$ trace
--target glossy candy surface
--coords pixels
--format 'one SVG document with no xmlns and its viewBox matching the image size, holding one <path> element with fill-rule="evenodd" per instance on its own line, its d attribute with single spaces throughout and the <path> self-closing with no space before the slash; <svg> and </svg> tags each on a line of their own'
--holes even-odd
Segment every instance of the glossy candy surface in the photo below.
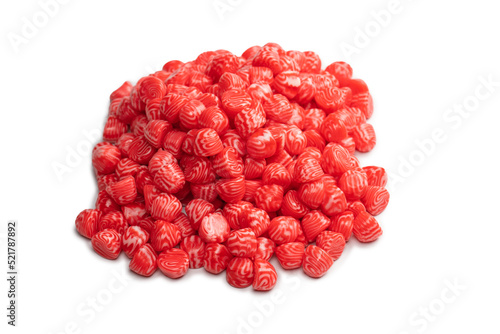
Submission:
<svg viewBox="0 0 500 334">
<path fill-rule="evenodd" d="M 285 50 L 276 43 L 250 47 L 240 57 L 226 50 L 206 51 L 192 61 L 170 60 L 158 71 L 138 79 L 137 83 L 125 82 L 110 94 L 110 103 L 101 141 L 92 150 L 92 162 L 99 190 L 94 209 L 82 210 L 74 221 L 78 233 L 91 241 L 93 249 L 104 258 L 116 259 L 122 250 L 130 260 L 129 269 L 141 276 L 152 276 L 158 267 L 168 278 L 181 278 L 190 269 L 204 268 L 209 273 L 218 274 L 224 271 L 227 282 L 234 287 L 268 291 L 276 285 L 278 275 L 271 262 L 275 254 L 282 268 L 288 270 L 302 268 L 307 275 L 317 278 L 325 275 L 335 261 L 339 259 L 352 235 L 360 242 L 371 242 L 383 235 L 378 219 L 389 203 L 388 174 L 381 166 L 361 166 L 355 152 L 369 152 L 377 145 L 374 127 L 366 121 L 373 115 L 373 100 L 365 81 L 353 77 L 352 66 L 342 61 L 323 66 L 320 57 L 312 51 Z"/>
</svg>

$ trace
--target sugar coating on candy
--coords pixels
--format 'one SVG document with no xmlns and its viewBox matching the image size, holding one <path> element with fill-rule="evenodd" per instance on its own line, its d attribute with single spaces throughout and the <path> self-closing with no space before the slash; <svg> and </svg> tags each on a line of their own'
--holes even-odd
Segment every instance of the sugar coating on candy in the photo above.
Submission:
<svg viewBox="0 0 500 334">
<path fill-rule="evenodd" d="M 122 250 L 130 260 L 129 269 L 140 276 L 152 276 L 158 268 L 168 278 L 181 278 L 190 269 L 203 268 L 213 274 L 225 273 L 226 280 L 233 287 L 268 291 L 276 285 L 278 274 L 270 261 L 275 254 L 281 267 L 287 270 L 302 268 L 305 274 L 314 278 L 322 277 L 339 258 L 352 235 L 360 242 L 372 242 L 383 234 L 376 217 L 388 206 L 390 195 L 386 188 L 388 175 L 382 166 L 361 166 L 355 152 L 370 152 L 377 143 L 374 126 L 366 121 L 373 115 L 373 100 L 367 85 L 363 80 L 353 77 L 352 67 L 343 61 L 323 65 L 319 55 L 312 51 L 285 50 L 275 42 L 262 46 L 252 46 L 239 56 L 224 50 L 202 52 L 194 61 L 169 60 L 163 68 L 132 83 L 127 81 L 112 92 L 102 139 L 92 150 L 92 162 L 99 190 L 94 209 L 86 209 L 79 213 L 75 221 L 77 233 L 89 239 L 95 252 L 107 259 L 116 259 Z"/>
</svg>

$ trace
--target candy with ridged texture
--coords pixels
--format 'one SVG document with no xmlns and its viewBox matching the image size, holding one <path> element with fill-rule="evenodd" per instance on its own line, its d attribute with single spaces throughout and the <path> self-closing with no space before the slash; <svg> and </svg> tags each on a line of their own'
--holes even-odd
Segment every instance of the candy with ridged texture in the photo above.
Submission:
<svg viewBox="0 0 500 334">
<path fill-rule="evenodd" d="M 304 63 L 301 68 L 301 71 L 304 72 L 315 73 L 319 73 L 321 69 L 321 61 L 319 57 L 315 52 L 311 51 L 306 51 L 304 52 L 305 58 Z"/>
<path fill-rule="evenodd" d="M 213 274 L 218 274 L 225 270 L 229 263 L 232 258 L 232 256 L 227 247 L 222 244 L 216 243 L 208 243 L 205 248 L 204 265 L 205 270 Z"/>
<path fill-rule="evenodd" d="M 101 218 L 99 222 L 99 226 L 98 230 L 101 231 L 105 229 L 112 229 L 123 235 L 127 229 L 128 225 L 122 212 L 116 211 L 104 214 Z"/>
<path fill-rule="evenodd" d="M 384 211 L 388 204 L 390 196 L 388 191 L 384 188 L 376 186 L 367 186 L 364 194 L 361 200 L 365 207 L 367 212 L 374 216 L 378 215 Z"/>
<path fill-rule="evenodd" d="M 273 50 L 261 49 L 256 55 L 253 59 L 252 66 L 260 66 L 269 68 L 273 73 L 275 75 L 281 72 L 282 68 L 279 59 L 279 54 Z"/>
<path fill-rule="evenodd" d="M 264 185 L 257 190 L 255 196 L 256 206 L 268 212 L 273 212 L 277 211 L 280 207 L 283 199 L 284 191 L 283 187 L 275 184 L 271 185 Z"/>
<path fill-rule="evenodd" d="M 140 114 L 140 105 L 143 103 L 140 101 L 136 101 L 139 99 L 133 97 L 134 93 L 137 95 L 137 89 L 132 89 L 130 97 L 126 97 L 122 98 L 116 109 L 116 117 L 121 121 L 127 124 L 130 124 L 136 116 Z"/>
<path fill-rule="evenodd" d="M 267 261 L 269 261 L 272 257 L 274 253 L 276 248 L 275 244 L 271 239 L 264 237 L 261 237 L 257 238 L 257 248 L 254 257 L 254 259 L 259 259 Z"/>
<path fill-rule="evenodd" d="M 290 216 L 297 219 L 301 218 L 309 212 L 309 208 L 301 201 L 296 190 L 289 190 L 285 195 L 282 202 L 281 209 L 281 214 L 286 216 Z"/>
<path fill-rule="evenodd" d="M 191 193 L 194 199 L 203 199 L 207 201 L 211 202 L 215 201 L 218 195 L 216 188 L 216 183 L 214 182 L 210 182 L 212 183 L 202 184 L 197 184 L 191 183 L 190 186 Z"/>
<path fill-rule="evenodd" d="M 136 226 L 142 227 L 141 228 L 150 234 L 151 234 L 152 231 L 154 227 L 155 220 L 150 216 L 147 217 L 142 219 L 138 221 L 138 222 Z"/>
<path fill-rule="evenodd" d="M 123 234 L 122 241 L 122 248 L 124 252 L 129 258 L 133 258 L 135 254 L 149 239 L 149 233 L 144 230 L 138 226 L 129 226 Z"/>
<path fill-rule="evenodd" d="M 276 247 L 275 253 L 283 269 L 290 270 L 300 268 L 302 265 L 303 257 L 305 248 L 303 243 L 299 242 L 289 242 L 291 243 L 286 243 Z"/>
<path fill-rule="evenodd" d="M 270 238 L 274 242 L 278 245 L 286 243 L 293 242 L 297 237 L 299 232 L 300 226 L 299 222 L 295 218 L 286 216 L 278 216 L 272 220 L 268 230 L 268 234 Z"/>
<path fill-rule="evenodd" d="M 179 158 L 182 156 L 182 144 L 187 135 L 186 133 L 182 131 L 172 130 L 165 134 L 162 145 L 163 149 L 168 152 L 172 154 L 174 157 Z"/>
<path fill-rule="evenodd" d="M 267 164 L 265 159 L 255 159 L 250 157 L 246 157 L 244 163 L 244 173 L 245 179 L 249 180 L 250 179 L 256 179 L 261 178 L 265 169 L 267 165 Z"/>
<path fill-rule="evenodd" d="M 144 191 L 144 187 L 147 185 L 151 185 L 154 183 L 153 178 L 149 172 L 148 168 L 145 166 L 141 166 L 137 171 L 136 176 L 135 174 L 136 185 L 138 193 L 143 195 Z"/>
<path fill-rule="evenodd" d="M 123 206 L 121 208 L 123 215 L 127 224 L 133 226 L 137 225 L 139 221 L 145 217 L 149 216 L 149 214 L 146 208 L 144 203 L 136 199 L 136 202 L 131 203 Z"/>
<path fill-rule="evenodd" d="M 345 240 L 342 234 L 337 232 L 329 231 L 323 231 L 317 236 L 316 241 L 316 245 L 324 250 L 331 256 L 334 261 L 338 259 L 341 255 L 344 249 L 345 245 Z"/>
<path fill-rule="evenodd" d="M 218 176 L 222 178 L 234 178 L 238 177 L 242 175 L 244 171 L 244 164 L 238 153 L 235 148 L 231 147 L 225 147 L 223 150 L 213 157 L 212 161 L 212 165 L 214 169 Z"/>
<path fill-rule="evenodd" d="M 244 90 L 247 88 L 248 84 L 243 78 L 234 73 L 229 73 L 225 72 L 220 78 L 218 83 L 219 87 L 219 93 L 223 93 L 228 90 L 233 89 L 239 89 Z"/>
<path fill-rule="evenodd" d="M 232 89 L 224 92 L 221 99 L 222 106 L 227 115 L 230 119 L 234 119 L 235 116 L 245 108 L 249 108 L 252 104 L 252 99 L 249 94 L 242 90 L 236 89 Z"/>
<path fill-rule="evenodd" d="M 147 102 L 146 104 L 145 111 L 146 117 L 148 121 L 155 120 L 159 120 L 163 117 L 160 110 L 160 106 L 162 99 L 156 98 L 157 99 L 152 99 Z"/>
<path fill-rule="evenodd" d="M 314 129 L 310 129 L 303 132 L 307 139 L 307 146 L 309 147 L 313 147 L 317 148 L 321 151 L 323 151 L 326 145 L 326 141 L 318 131 Z"/>
<path fill-rule="evenodd" d="M 274 155 L 276 151 L 276 142 L 272 135 L 270 131 L 266 129 L 257 129 L 247 140 L 246 146 L 247 148 L 247 152 L 249 156 L 255 159 L 263 159 L 268 158 Z"/>
<path fill-rule="evenodd" d="M 180 111 L 189 100 L 188 98 L 179 94 L 173 93 L 169 93 L 162 99 L 159 106 L 161 115 L 169 122 L 172 124 L 179 123 L 179 117 Z"/>
<path fill-rule="evenodd" d="M 219 135 L 223 134 L 228 130 L 229 126 L 229 120 L 227 116 L 218 106 L 212 106 L 205 109 L 200 116 L 198 122 L 200 128 L 210 128 L 214 129 L 217 133 Z"/>
<path fill-rule="evenodd" d="M 347 130 L 345 124 L 335 113 L 331 113 L 333 114 L 328 115 L 323 122 L 320 127 L 320 131 L 323 136 L 326 140 L 330 142 L 334 142 L 339 141 L 347 137 Z"/>
<path fill-rule="evenodd" d="M 137 82 L 138 91 L 140 98 L 144 103 L 151 99 L 160 98 L 164 96 L 166 92 L 166 88 L 162 80 L 153 76 L 150 76 L 140 79 L 138 83 Z"/>
<path fill-rule="evenodd" d="M 290 99 L 293 99 L 297 94 L 299 90 L 301 85 L 301 81 L 300 76 L 298 71 L 288 70 L 283 71 L 276 76 L 273 82 L 273 86 L 276 91 Z"/>
<path fill-rule="evenodd" d="M 343 235 L 345 242 L 349 240 L 352 234 L 353 228 L 354 214 L 350 211 L 345 211 L 333 217 L 332 217 L 330 225 L 328 229 L 331 231 L 339 233 Z"/>
<path fill-rule="evenodd" d="M 185 251 L 188 255 L 189 259 L 189 268 L 196 269 L 200 268 L 204 266 L 205 248 L 205 242 L 197 235 L 192 235 L 182 239 L 180 243 L 180 248 Z"/>
<path fill-rule="evenodd" d="M 215 208 L 212 203 L 207 202 L 206 200 L 200 199 L 194 199 L 188 203 L 185 208 L 186 213 L 194 229 L 198 230 L 202 220 L 206 216 L 210 214 L 215 212 Z"/>
<path fill-rule="evenodd" d="M 120 206 L 115 202 L 113 200 L 105 190 L 101 190 L 98 194 L 95 205 L 96 209 L 97 210 L 102 212 L 103 214 L 114 211 L 118 211 L 120 210 Z"/>
<path fill-rule="evenodd" d="M 196 135 L 194 141 L 193 153 L 198 156 L 206 157 L 215 155 L 223 150 L 223 145 L 221 140 L 219 136 L 215 130 L 210 128 L 205 128 L 199 130 Z"/>
<path fill-rule="evenodd" d="M 202 220 L 198 232 L 200 236 L 204 242 L 209 243 L 213 242 L 220 243 L 225 242 L 228 238 L 230 231 L 230 227 L 225 217 L 220 212 L 216 212 L 211 214 L 206 215 Z"/>
<path fill-rule="evenodd" d="M 355 219 L 361 212 L 366 212 L 366 209 L 362 202 L 358 201 L 350 201 L 347 205 L 347 209 L 353 213 Z"/>
<path fill-rule="evenodd" d="M 236 230 L 245 227 L 246 224 L 244 220 L 245 220 L 248 210 L 253 208 L 253 206 L 250 202 L 240 201 L 235 203 L 228 203 L 224 206 L 223 210 L 223 214 L 229 224 L 231 229 Z"/>
<path fill-rule="evenodd" d="M 113 143 L 117 142 L 118 140 L 121 136 L 122 135 L 127 132 L 128 128 L 127 124 L 126 124 L 115 117 L 109 117 L 104 127 L 103 138 L 106 141 Z"/>
<path fill-rule="evenodd" d="M 245 181 L 243 175 L 238 177 L 229 179 L 219 179 L 216 184 L 216 191 L 219 196 L 223 200 L 228 203 L 235 203 L 241 200 L 245 193 Z"/>
<path fill-rule="evenodd" d="M 259 259 L 255 259 L 254 262 L 254 279 L 252 285 L 253 289 L 259 291 L 268 291 L 272 289 L 276 285 L 277 281 L 277 273 L 273 265 L 267 261 Z"/>
<path fill-rule="evenodd" d="M 368 119 L 372 116 L 373 112 L 373 100 L 371 94 L 368 92 L 360 92 L 362 93 L 354 94 L 352 96 L 351 103 L 351 107 L 355 107 L 360 109 L 364 115 L 366 119 Z"/>
<path fill-rule="evenodd" d="M 119 149 L 115 146 L 111 144 L 106 142 L 102 142 L 95 146 L 92 152 L 92 163 L 96 171 L 101 174 L 108 174 L 113 173 L 121 157 L 121 153 Z"/>
<path fill-rule="evenodd" d="M 205 109 L 205 107 L 202 102 L 194 99 L 190 99 L 183 105 L 179 112 L 179 119 L 181 127 L 187 129 L 194 129 L 198 127 L 199 118 Z"/>
<path fill-rule="evenodd" d="M 324 174 L 323 170 L 320 163 L 320 159 L 318 159 L 312 156 L 307 156 L 302 153 L 297 160 L 295 167 L 293 178 L 296 183 L 303 183 L 312 182 L 317 180 L 321 178 Z"/>
<path fill-rule="evenodd" d="M 227 51 L 226 52 L 215 55 L 208 64 L 205 73 L 211 77 L 216 83 L 224 73 L 227 72 L 233 73 L 237 70 L 239 66 L 239 62 L 238 57 L 234 55 Z"/>
<path fill-rule="evenodd" d="M 314 83 L 313 79 L 311 75 L 307 73 L 300 73 L 299 76 L 301 79 L 301 86 L 300 86 L 294 99 L 299 103 L 305 105 L 306 105 L 311 102 L 311 101 L 314 97 L 316 93 L 316 87 Z"/>
<path fill-rule="evenodd" d="M 179 231 L 181 234 L 181 238 L 185 238 L 192 235 L 196 233 L 196 231 L 193 227 L 189 219 L 185 214 L 181 212 L 176 218 L 172 220 L 172 224 L 176 225 L 178 227 Z"/>
<path fill-rule="evenodd" d="M 310 242 L 314 241 L 318 235 L 329 227 L 331 223 L 330 219 L 321 212 L 322 211 L 314 210 L 304 216 L 301 221 L 301 225 L 305 235 L 307 241 Z"/>
<path fill-rule="evenodd" d="M 107 186 L 106 191 L 115 202 L 119 205 L 125 205 L 131 203 L 136 199 L 137 195 L 137 191 L 136 187 L 135 180 L 132 176 L 127 176 L 121 180 L 111 184 Z"/>
<path fill-rule="evenodd" d="M 265 185 L 279 185 L 284 189 L 288 189 L 291 183 L 292 177 L 286 168 L 282 165 L 278 163 L 272 163 L 267 165 L 264 171 L 262 176 L 262 180 Z"/>
<path fill-rule="evenodd" d="M 138 136 L 132 140 L 130 144 L 129 151 L 129 158 L 140 164 L 147 164 L 156 152 L 156 149 L 146 140 L 144 136 Z"/>
<path fill-rule="evenodd" d="M 366 212 L 360 212 L 356 217 L 353 222 L 353 233 L 357 240 L 364 243 L 375 241 L 377 239 L 382 235 L 382 230 L 376 219 L 373 216 Z"/>
<path fill-rule="evenodd" d="M 329 143 L 325 148 L 323 152 L 323 160 L 322 165 L 325 172 L 334 176 L 339 176 L 346 172 L 354 167 L 351 160 L 351 156 L 349 153 L 349 151 L 339 144 L 335 143 Z"/>
<path fill-rule="evenodd" d="M 240 136 L 244 138 L 248 138 L 252 134 L 258 129 L 265 125 L 266 120 L 266 116 L 262 107 L 259 103 L 256 107 L 249 107 L 244 109 L 237 114 L 234 119 L 234 125 Z"/>
<path fill-rule="evenodd" d="M 367 186 L 367 178 L 365 173 L 362 169 L 358 168 L 356 169 L 349 170 L 342 174 L 338 182 L 338 186 L 344 193 L 347 199 L 354 200 L 361 198 L 364 194 L 366 190 Z"/>
<path fill-rule="evenodd" d="M 259 66 L 254 66 L 249 69 L 249 80 L 251 84 L 258 83 L 264 83 L 271 84 L 274 78 L 273 75 L 271 68 Z"/>
<path fill-rule="evenodd" d="M 111 174 L 101 175 L 97 176 L 97 180 L 98 190 L 101 191 L 105 190 L 107 186 L 119 180 L 115 172 Z"/>
<path fill-rule="evenodd" d="M 115 171 L 117 178 L 118 176 L 118 180 L 122 179 L 127 176 L 135 176 L 141 166 L 141 165 L 132 160 L 128 158 L 125 158 L 120 160 L 118 164 L 117 163 Z"/>
<path fill-rule="evenodd" d="M 155 251 L 160 252 L 172 248 L 178 244 L 181 239 L 181 235 L 178 227 L 171 223 L 167 221 L 161 220 L 157 220 L 154 224 L 153 230 L 151 232 L 150 238 L 152 247 Z"/>
<path fill-rule="evenodd" d="M 148 164 L 148 169 L 152 176 L 155 176 L 157 172 L 161 170 L 162 168 L 163 167 L 170 164 L 177 163 L 177 162 L 173 155 L 170 153 L 164 150 L 158 150 L 152 157 L 149 161 Z"/>
<path fill-rule="evenodd" d="M 302 267 L 305 274 L 313 278 L 318 278 L 324 276 L 333 264 L 334 260 L 326 251 L 319 247 L 313 245 L 309 245 L 306 249 L 304 255 Z"/>
<path fill-rule="evenodd" d="M 129 265 L 130 270 L 142 276 L 148 277 L 152 275 L 156 270 L 158 266 L 157 263 L 157 255 L 156 253 L 150 244 L 145 244 L 135 253 Z"/>
<path fill-rule="evenodd" d="M 317 90 L 315 96 L 315 100 L 319 107 L 323 109 L 325 112 L 330 113 L 337 111 L 345 106 L 350 104 L 351 100 L 352 94 L 350 89 L 345 87 L 341 88 L 335 87 L 322 87 L 321 89 Z"/>
<path fill-rule="evenodd" d="M 136 136 L 131 133 L 126 133 L 119 137 L 117 144 L 116 144 L 119 149 L 121 153 L 121 156 L 124 158 L 128 157 L 128 154 L 130 150 L 130 145 L 132 141 L 135 137 Z"/>
<path fill-rule="evenodd" d="M 271 222 L 269 214 L 265 210 L 258 208 L 247 208 L 246 211 L 246 217 L 244 213 L 243 216 L 242 225 L 247 226 L 252 229 L 256 236 L 258 237 L 266 233 L 269 227 Z"/>
<path fill-rule="evenodd" d="M 350 65 L 344 62 L 340 61 L 339 62 L 335 62 L 329 65 L 325 68 L 325 71 L 330 73 L 334 75 L 339 81 L 342 86 L 344 86 L 347 81 L 351 79 L 353 72 L 353 71 Z"/>
<path fill-rule="evenodd" d="M 228 283 L 232 286 L 236 288 L 244 288 L 249 286 L 253 283 L 254 277 L 254 265 L 252 260 L 248 258 L 236 257 L 232 258 L 227 267 L 226 272 L 226 279 Z"/>
<path fill-rule="evenodd" d="M 388 177 L 386 172 L 384 168 L 375 166 L 366 166 L 362 168 L 365 172 L 367 176 L 367 181 L 369 186 L 372 186 L 385 187 L 387 183 L 388 179 Z"/>
<path fill-rule="evenodd" d="M 184 177 L 187 182 L 199 184 L 203 184 L 207 183 L 214 182 L 216 178 L 216 174 L 211 161 L 205 157 L 200 157 L 191 156 L 187 157 L 183 157 L 181 160 L 181 164 L 183 171 Z"/>
<path fill-rule="evenodd" d="M 307 146 L 307 138 L 303 132 L 298 128 L 294 126 L 287 130 L 285 138 L 285 148 L 287 152 L 291 155 L 296 155 L 300 154 L 304 151 Z"/>
<path fill-rule="evenodd" d="M 255 203 L 255 196 L 257 189 L 261 187 L 263 184 L 262 180 L 245 180 L 245 194 L 243 198 L 244 201 L 249 201 L 247 202 Z"/>
<path fill-rule="evenodd" d="M 174 279 L 179 278 L 183 276 L 187 273 L 189 266 L 189 259 L 188 254 L 181 249 L 175 248 L 170 249 L 166 250 L 159 255 L 157 261 L 158 267 L 163 274 L 168 277 Z"/>
<path fill-rule="evenodd" d="M 323 201 L 321 205 L 321 210 L 325 215 L 330 216 L 343 212 L 346 209 L 347 203 L 345 196 L 341 189 L 333 185 L 325 187 L 325 194 L 323 198 Z"/>
<path fill-rule="evenodd" d="M 320 207 L 324 200 L 326 191 L 324 185 L 323 179 L 319 179 L 314 181 L 308 182 L 301 184 L 298 190 L 298 196 L 302 203 L 303 203 L 311 209 L 316 209 Z"/>
<path fill-rule="evenodd" d="M 102 214 L 99 210 L 90 209 L 86 209 L 79 213 L 75 221 L 76 228 L 79 233 L 83 236 L 90 239 L 99 231 L 99 222 L 101 218 Z"/>
<path fill-rule="evenodd" d="M 254 256 L 257 248 L 257 239 L 255 234 L 251 228 L 245 228 L 237 230 L 230 233 L 228 239 L 227 237 L 226 245 L 229 251 L 233 256 L 238 257 L 245 257 L 250 258 Z"/>
<path fill-rule="evenodd" d="M 349 154 L 353 155 L 355 152 L 356 146 L 353 138 L 349 136 L 338 142 L 341 146 L 345 148 L 349 153 Z"/>
<path fill-rule="evenodd" d="M 363 152 L 367 152 L 371 151 L 374 147 L 376 143 L 376 137 L 374 129 L 372 125 L 367 123 L 358 125 L 354 128 L 351 135 L 354 141 L 356 146 L 356 150 Z"/>
<path fill-rule="evenodd" d="M 240 136 L 236 130 L 231 129 L 226 132 L 221 138 L 224 146 L 227 147 L 229 146 L 235 148 L 238 153 L 242 157 L 246 155 L 246 143 L 244 139 Z"/>
<path fill-rule="evenodd" d="M 166 220 L 167 221 L 172 221 L 180 213 L 182 209 L 182 205 L 180 201 L 174 196 L 166 193 L 162 193 L 155 198 L 151 204 L 150 212 L 152 217 L 156 219 Z"/>
<path fill-rule="evenodd" d="M 160 148 L 163 142 L 165 135 L 172 129 L 172 125 L 169 122 L 161 120 L 152 120 L 147 123 L 144 132 L 145 139 L 155 148 Z"/>
<path fill-rule="evenodd" d="M 91 240 L 92 246 L 96 253 L 103 257 L 112 260 L 117 259 L 121 251 L 121 234 L 113 229 L 105 229 L 100 231 L 93 235 Z"/>
</svg>

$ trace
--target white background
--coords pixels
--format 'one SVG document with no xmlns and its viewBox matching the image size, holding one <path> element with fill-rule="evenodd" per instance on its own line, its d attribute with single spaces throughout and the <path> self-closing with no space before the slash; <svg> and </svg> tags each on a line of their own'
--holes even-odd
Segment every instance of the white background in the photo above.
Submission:
<svg viewBox="0 0 500 334">
<path fill-rule="evenodd" d="M 380 29 L 371 13 L 387 9 L 391 1 L 317 1 L 221 0 L 231 7 L 220 16 L 212 0 L 196 1 L 68 1 L 36 32 L 15 49 L 9 40 L 15 34 L 22 37 L 23 17 L 32 22 L 42 9 L 37 0 L 3 1 L 0 6 L 1 38 L 1 202 L 1 268 L 5 269 L 5 226 L 8 219 L 19 220 L 19 265 L 18 328 L 6 326 L 6 280 L 1 279 L 1 333 L 12 333 L 301 333 L 497 333 L 500 295 L 498 189 L 500 185 L 498 169 L 498 137 L 500 97 L 500 59 L 498 10 L 490 0 L 462 1 L 401 0 L 398 13 L 391 15 L 390 22 Z M 128 259 L 123 255 L 115 262 L 96 256 L 89 243 L 76 233 L 73 220 L 81 210 L 93 206 L 97 190 L 91 170 L 91 156 L 86 152 L 60 180 L 52 168 L 55 162 L 66 164 L 69 152 L 88 143 L 83 132 L 101 130 L 106 117 L 109 94 L 125 80 L 137 80 L 172 59 L 191 60 L 203 51 L 225 48 L 239 55 L 249 46 L 274 41 L 286 49 L 313 50 L 321 56 L 324 66 L 336 60 L 349 60 L 356 76 L 367 81 L 375 101 L 375 113 L 371 121 L 377 132 L 378 142 L 375 150 L 359 157 L 363 165 L 374 164 L 384 166 L 391 174 L 391 203 L 379 219 L 385 234 L 374 244 L 362 245 L 353 240 L 325 277 L 314 281 L 299 271 L 285 272 L 278 266 L 279 283 L 271 294 L 230 288 L 223 275 L 213 276 L 202 270 L 191 271 L 181 280 L 172 281 L 158 272 L 151 279 L 143 279 L 128 271 Z M 440 128 L 446 140 L 429 145 L 425 156 L 415 141 L 427 141 Z M 498 82 L 487 97 L 474 98 L 475 90 L 487 94 L 480 77 Z M 467 118 L 447 113 L 447 109 L 471 102 Z M 367 46 L 355 40 L 359 30 L 372 28 Z M 106 303 L 97 311 L 89 312 L 92 297 Z M 345 55 L 340 46 L 349 44 L 357 48 L 357 54 Z M 446 290 L 449 283 L 461 285 L 457 293 Z M 264 303 L 268 309 L 263 311 L 254 303 Z M 430 308 L 427 319 L 421 314 Z M 125 283 L 115 280 L 117 274 Z"/>
</svg>

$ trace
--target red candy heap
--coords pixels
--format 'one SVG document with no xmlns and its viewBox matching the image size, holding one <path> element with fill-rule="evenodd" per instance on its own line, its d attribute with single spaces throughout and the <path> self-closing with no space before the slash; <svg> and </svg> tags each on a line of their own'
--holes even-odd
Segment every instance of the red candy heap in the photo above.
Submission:
<svg viewBox="0 0 500 334">
<path fill-rule="evenodd" d="M 109 112 L 102 141 L 94 148 L 92 158 L 99 190 L 96 208 L 82 211 L 76 219 L 76 228 L 81 235 L 92 240 L 92 246 L 98 254 L 108 259 L 116 259 L 122 250 L 130 259 L 130 269 L 140 275 L 150 276 L 158 269 L 169 278 L 180 278 L 190 269 L 203 267 L 214 275 L 226 270 L 228 284 L 240 288 L 252 285 L 255 290 L 270 290 L 276 285 L 277 272 L 269 260 L 275 254 L 284 270 L 302 267 L 307 276 L 322 277 L 341 254 L 352 233 L 361 242 L 373 242 L 383 233 L 375 217 L 388 205 L 389 194 L 385 188 L 388 176 L 382 167 L 360 167 L 355 151 L 368 152 L 375 146 L 376 139 L 373 127 L 365 122 L 373 113 L 372 99 L 365 82 L 352 78 L 352 68 L 344 62 L 334 62 L 322 71 L 320 58 L 314 52 L 286 51 L 274 43 L 249 48 L 239 57 L 225 50 L 204 52 L 191 62 L 169 61 L 162 70 L 140 79 L 135 86 L 127 81 L 111 94 Z"/>
</svg>

